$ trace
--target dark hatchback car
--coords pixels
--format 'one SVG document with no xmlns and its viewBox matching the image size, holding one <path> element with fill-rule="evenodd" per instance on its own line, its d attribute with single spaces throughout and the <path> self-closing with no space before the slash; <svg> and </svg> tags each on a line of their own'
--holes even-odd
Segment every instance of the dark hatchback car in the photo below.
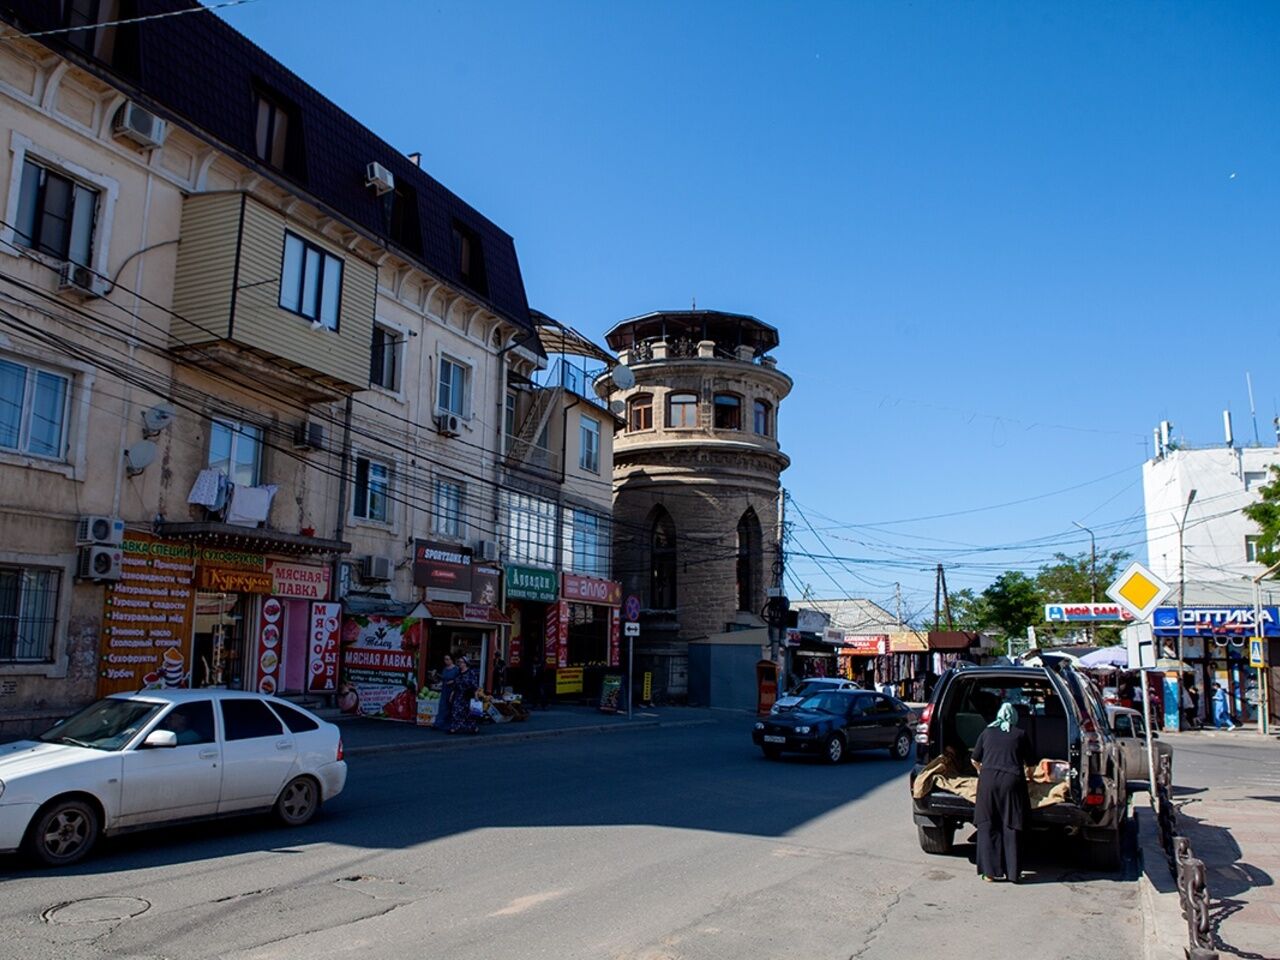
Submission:
<svg viewBox="0 0 1280 960">
<path fill-rule="evenodd" d="M 862 691 L 829 691 L 808 696 L 788 712 L 761 719 L 754 724 L 753 742 L 761 748 L 766 758 L 777 759 L 785 752 L 816 754 L 831 764 L 839 763 L 852 750 L 886 749 L 895 759 L 906 759 L 912 749 L 915 715 L 903 702 L 881 694 Z"/>
</svg>

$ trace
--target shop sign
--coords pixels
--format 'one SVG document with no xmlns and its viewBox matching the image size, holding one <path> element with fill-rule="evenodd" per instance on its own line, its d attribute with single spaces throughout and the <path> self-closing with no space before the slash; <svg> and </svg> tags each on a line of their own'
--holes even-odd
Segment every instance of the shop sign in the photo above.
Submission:
<svg viewBox="0 0 1280 960">
<path fill-rule="evenodd" d="M 797 623 L 796 628 L 801 632 L 816 634 L 822 634 L 830 622 L 830 616 L 824 612 L 807 609 L 799 609 L 797 613 Z"/>
<path fill-rule="evenodd" d="M 262 554 L 244 551 L 214 547 L 199 547 L 196 559 L 198 565 L 206 565 L 227 568 L 254 571 L 265 571 L 266 560 Z"/>
<path fill-rule="evenodd" d="M 417 718 L 416 673 L 417 653 L 421 642 L 423 623 L 419 618 L 369 615 L 344 617 L 342 632 L 341 677 L 338 704 L 343 712 L 364 716 L 414 722 Z"/>
<path fill-rule="evenodd" d="M 567 667 L 568 663 L 569 648 L 568 635 L 570 619 L 570 611 L 568 602 L 561 601 L 556 606 L 556 611 L 558 642 L 556 650 L 557 661 L 556 665 L 560 668 Z"/>
<path fill-rule="evenodd" d="M 433 541 L 417 540 L 415 546 L 413 574 L 415 586 L 446 590 L 472 592 L 472 552 L 470 548 Z"/>
<path fill-rule="evenodd" d="M 913 632 L 903 632 L 889 635 L 889 652 L 894 653 L 919 653 L 928 651 L 928 643 L 926 638 Z"/>
<path fill-rule="evenodd" d="M 873 656 L 884 655 L 888 653 L 889 635 L 846 635 L 842 645 L 841 654 L 848 656 Z"/>
<path fill-rule="evenodd" d="M 845 635 L 844 631 L 836 628 L 827 627 L 822 632 L 822 641 L 833 646 L 843 646 L 845 639 Z"/>
<path fill-rule="evenodd" d="M 556 694 L 582 693 L 583 689 L 584 670 L 580 667 L 575 668 L 559 668 L 556 673 Z"/>
<path fill-rule="evenodd" d="M 280 678 L 283 674 L 282 663 L 283 654 L 282 639 L 284 605 L 276 597 L 267 597 L 260 606 L 258 630 L 258 641 L 252 666 L 254 673 L 253 690 L 266 695 L 274 695 L 280 687 Z"/>
<path fill-rule="evenodd" d="M 520 609 L 517 604 L 509 603 L 506 609 L 506 613 L 511 622 L 509 637 L 509 655 L 508 660 L 509 666 L 517 667 L 522 665 L 523 642 L 523 624 Z"/>
<path fill-rule="evenodd" d="M 492 606 L 488 604 L 474 603 L 467 603 L 462 605 L 463 620 L 489 623 L 494 621 Z"/>
<path fill-rule="evenodd" d="M 190 543 L 165 541 L 144 533 L 130 533 L 122 544 L 122 579 L 108 583 L 105 589 L 98 688 L 100 698 L 119 692 L 190 686 L 189 649 L 194 619 L 194 549 Z"/>
<path fill-rule="evenodd" d="M 330 693 L 337 690 L 339 650 L 339 632 L 341 609 L 340 603 L 324 602 L 313 602 L 309 608 L 307 691 L 313 693 Z"/>
<path fill-rule="evenodd" d="M 622 679 L 621 675 L 611 674 L 603 676 L 599 705 L 599 711 L 609 713 L 618 713 L 620 709 L 620 702 Z"/>
<path fill-rule="evenodd" d="M 328 565 L 311 565 L 281 562 L 269 559 L 266 563 L 266 569 L 272 579 L 272 595 L 284 598 L 319 600 L 327 599 L 329 592 L 331 570 Z"/>
<path fill-rule="evenodd" d="M 575 602 L 613 606 L 620 606 L 622 597 L 622 588 L 620 582 L 565 573 L 562 576 L 562 595 L 564 599 Z"/>
<path fill-rule="evenodd" d="M 621 638 L 621 610 L 615 606 L 610 611 L 609 656 L 608 666 L 613 667 L 620 666 Z"/>
<path fill-rule="evenodd" d="M 1187 606 L 1182 608 L 1182 632 L 1184 636 L 1191 635 L 1206 637 L 1233 636 L 1237 637 L 1258 636 L 1275 637 L 1280 636 L 1280 609 L 1275 606 L 1262 607 L 1261 631 L 1255 629 L 1255 615 L 1253 606 Z M 1153 635 L 1166 638 L 1178 636 L 1178 607 L 1159 607 L 1152 614 Z"/>
<path fill-rule="evenodd" d="M 1114 603 L 1069 603 L 1045 604 L 1045 622 L 1100 622 L 1131 621 L 1135 618 L 1126 608 Z"/>
<path fill-rule="evenodd" d="M 527 600 L 554 604 L 559 597 L 559 585 L 556 573 L 552 570 L 518 565 L 508 565 L 506 569 L 506 596 L 508 600 Z"/>
<path fill-rule="evenodd" d="M 273 589 L 272 576 L 267 572 L 208 566 L 201 566 L 196 569 L 198 573 L 197 582 L 200 589 L 223 593 L 246 593 L 270 595 Z"/>
<path fill-rule="evenodd" d="M 801 642 L 801 631 L 796 628 L 787 628 L 785 634 L 784 639 L 786 646 L 798 646 Z"/>
<path fill-rule="evenodd" d="M 498 603 L 499 592 L 502 580 L 502 570 L 497 567 L 486 565 L 475 565 L 472 569 L 472 603 L 492 607 Z"/>
</svg>

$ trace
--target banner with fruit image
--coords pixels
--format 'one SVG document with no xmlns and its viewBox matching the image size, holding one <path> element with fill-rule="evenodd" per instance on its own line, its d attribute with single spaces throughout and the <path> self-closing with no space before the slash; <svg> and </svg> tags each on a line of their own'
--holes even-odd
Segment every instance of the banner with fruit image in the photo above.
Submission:
<svg viewBox="0 0 1280 960">
<path fill-rule="evenodd" d="M 254 689 L 261 694 L 274 695 L 282 685 L 283 669 L 283 655 L 284 605 L 278 597 L 267 597 L 261 602 L 257 651 L 254 664 L 255 678 Z"/>
<path fill-rule="evenodd" d="M 417 658 L 424 627 L 421 618 L 372 615 L 349 615 L 343 618 L 341 672 L 338 701 L 339 708 L 345 713 L 408 722 L 417 722 Z"/>
</svg>

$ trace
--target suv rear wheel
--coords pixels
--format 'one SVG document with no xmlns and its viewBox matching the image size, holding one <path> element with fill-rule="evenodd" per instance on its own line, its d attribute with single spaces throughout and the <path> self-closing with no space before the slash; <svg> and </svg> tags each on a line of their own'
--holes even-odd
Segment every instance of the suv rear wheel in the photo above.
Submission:
<svg viewBox="0 0 1280 960">
<path fill-rule="evenodd" d="M 954 840 L 955 828 L 953 824 L 946 823 L 941 826 L 929 826 L 922 824 L 917 825 L 919 845 L 925 853 L 943 855 L 951 852 Z"/>
<path fill-rule="evenodd" d="M 1087 840 L 1084 852 L 1087 865 L 1092 869 L 1100 871 L 1113 871 L 1121 867 L 1121 838 L 1119 828 L 1108 832 L 1100 838 Z"/>
</svg>

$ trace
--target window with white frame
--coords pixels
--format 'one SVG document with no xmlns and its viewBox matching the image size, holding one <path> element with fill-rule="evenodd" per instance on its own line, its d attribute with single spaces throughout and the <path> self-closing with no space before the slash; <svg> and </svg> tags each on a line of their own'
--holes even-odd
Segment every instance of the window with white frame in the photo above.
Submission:
<svg viewBox="0 0 1280 960">
<path fill-rule="evenodd" d="M 1245 560 L 1252 563 L 1259 562 L 1259 535 L 1246 535 L 1245 540 Z"/>
<path fill-rule="evenodd" d="M 57 621 L 58 597 L 61 575 L 59 570 L 26 566 L 0 565 L 0 663 L 35 663 L 52 661 Z"/>
<path fill-rule="evenodd" d="M 439 364 L 439 374 L 437 404 L 437 410 L 441 413 L 450 413 L 459 417 L 467 417 L 470 367 L 446 356 L 441 356 Z"/>
<path fill-rule="evenodd" d="M 370 378 L 371 384 L 393 392 L 400 391 L 403 337 L 398 331 L 390 327 L 375 322 L 373 329 Z"/>
<path fill-rule="evenodd" d="M 504 543 L 504 556 L 512 563 L 549 567 L 556 566 L 556 501 L 504 489 L 499 492 L 500 520 Z"/>
<path fill-rule="evenodd" d="M 464 498 L 464 489 L 462 483 L 437 477 L 434 487 L 433 510 L 433 529 L 435 533 L 453 538 L 459 539 L 463 536 L 464 526 L 463 520 Z"/>
<path fill-rule="evenodd" d="M 357 518 L 382 523 L 389 523 L 391 516 L 389 497 L 392 472 L 390 464 L 358 455 L 355 461 L 355 477 L 352 514 Z"/>
<path fill-rule="evenodd" d="M 15 243 L 59 259 L 90 267 L 100 192 L 49 166 L 27 159 L 23 160 L 14 236 Z"/>
<path fill-rule="evenodd" d="M 584 415 L 580 417 L 580 469 L 594 473 L 600 473 L 600 421 Z"/>
<path fill-rule="evenodd" d="M 1264 470 L 1260 471 L 1244 471 L 1243 478 L 1246 491 L 1253 491 L 1258 489 L 1267 483 L 1269 478 L 1269 471 Z"/>
<path fill-rule="evenodd" d="M 338 331 L 343 268 L 343 261 L 315 245 L 290 232 L 286 232 L 285 236 L 280 287 L 279 306 L 333 331 Z"/>
<path fill-rule="evenodd" d="M 0 450 L 56 460 L 66 460 L 71 388 L 72 382 L 69 376 L 44 367 L 0 357 Z"/>
<path fill-rule="evenodd" d="M 572 525 L 567 538 L 569 568 L 575 573 L 587 576 L 608 577 L 611 546 L 608 518 L 587 510 L 573 509 L 566 513 L 566 523 Z"/>
<path fill-rule="evenodd" d="M 230 420 L 215 419 L 211 424 L 207 466 L 224 474 L 237 486 L 260 486 L 262 474 L 263 431 L 261 427 Z"/>
</svg>

